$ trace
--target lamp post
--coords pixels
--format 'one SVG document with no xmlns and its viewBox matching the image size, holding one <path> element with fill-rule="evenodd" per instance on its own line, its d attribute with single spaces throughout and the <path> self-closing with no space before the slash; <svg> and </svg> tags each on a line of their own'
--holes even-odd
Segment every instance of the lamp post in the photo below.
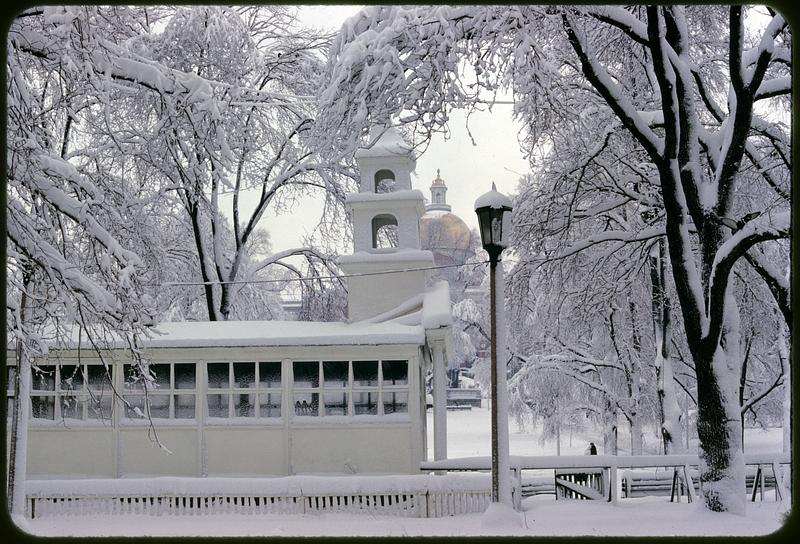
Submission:
<svg viewBox="0 0 800 544">
<path fill-rule="evenodd" d="M 497 298 L 498 294 L 496 269 L 502 252 L 507 246 L 507 239 L 510 232 L 512 207 L 510 199 L 497 191 L 493 182 L 492 190 L 480 196 L 475 202 L 474 208 L 478 216 L 482 245 L 489 255 L 490 261 L 490 328 L 491 396 L 492 497 L 492 502 L 510 503 L 511 498 L 508 484 L 509 462 L 507 418 L 507 404 L 504 396 L 502 402 L 498 402 L 498 384 L 505 394 L 506 376 L 504 364 L 498 373 L 497 340 Z M 502 267 L 499 273 L 502 280 Z"/>
</svg>

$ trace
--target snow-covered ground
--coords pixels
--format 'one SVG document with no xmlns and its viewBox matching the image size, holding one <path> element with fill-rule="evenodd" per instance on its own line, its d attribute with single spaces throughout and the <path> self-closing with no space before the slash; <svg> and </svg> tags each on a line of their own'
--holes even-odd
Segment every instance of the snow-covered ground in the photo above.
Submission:
<svg viewBox="0 0 800 544">
<path fill-rule="evenodd" d="M 480 513 L 446 518 L 404 518 L 385 516 L 334 514 L 308 515 L 228 515 L 171 517 L 125 516 L 50 517 L 28 522 L 28 531 L 41 536 L 83 536 L 106 535 L 133 536 L 429 536 L 524 535 L 735 535 L 748 536 L 768 534 L 780 528 L 781 504 L 773 502 L 749 503 L 746 517 L 729 514 L 715 514 L 704 511 L 694 504 L 666 502 L 664 497 L 625 500 L 618 507 L 605 502 L 585 501 L 556 501 L 551 498 L 526 499 L 524 503 L 524 518 L 521 527 L 484 528 Z"/>
<path fill-rule="evenodd" d="M 103 535 L 136 536 L 425 536 L 516 535 L 735 535 L 748 536 L 768 534 L 781 528 L 785 503 L 766 501 L 747 504 L 747 515 L 715 514 L 703 510 L 698 503 L 670 503 L 666 496 L 622 500 L 618 505 L 592 501 L 556 501 L 551 494 L 524 499 L 520 527 L 487 525 L 482 514 L 473 514 L 442 518 L 415 519 L 386 516 L 342 514 L 274 515 L 227 515 L 155 517 L 138 515 L 116 516 L 48 517 L 25 522 L 25 530 L 40 536 L 88 536 Z M 449 457 L 489 455 L 489 410 L 483 409 L 448 412 L 448 439 Z M 513 455 L 554 455 L 556 445 L 551 442 L 540 443 L 538 434 L 521 431 L 512 423 L 510 430 L 510 448 Z M 747 450 L 751 452 L 776 452 L 780 450 L 781 429 L 765 431 L 748 429 L 746 437 Z M 573 433 L 571 446 L 568 432 L 562 434 L 561 454 L 581 454 L 589 440 L 598 442 L 593 434 L 585 431 Z"/>
</svg>

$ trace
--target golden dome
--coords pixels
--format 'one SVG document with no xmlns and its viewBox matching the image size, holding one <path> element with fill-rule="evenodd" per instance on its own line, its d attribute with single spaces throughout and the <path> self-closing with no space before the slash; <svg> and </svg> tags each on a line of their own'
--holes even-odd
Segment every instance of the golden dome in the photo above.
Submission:
<svg viewBox="0 0 800 544">
<path fill-rule="evenodd" d="M 435 252 L 439 250 L 448 251 L 468 251 L 470 246 L 470 230 L 464 221 L 454 214 L 447 212 L 430 211 L 420 218 L 420 237 L 422 248 Z"/>
</svg>

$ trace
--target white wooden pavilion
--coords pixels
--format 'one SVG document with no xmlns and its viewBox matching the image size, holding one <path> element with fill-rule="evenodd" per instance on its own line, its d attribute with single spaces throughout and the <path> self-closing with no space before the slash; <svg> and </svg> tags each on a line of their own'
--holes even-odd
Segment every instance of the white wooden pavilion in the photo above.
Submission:
<svg viewBox="0 0 800 544">
<path fill-rule="evenodd" d="M 411 189 L 410 173 L 415 163 L 413 152 L 391 127 L 356 156 L 361 170 L 360 190 L 346 199 L 354 222 L 354 253 L 341 258 L 340 265 L 349 277 L 349 318 L 347 323 L 273 321 L 243 322 L 180 322 L 160 324 L 152 338 L 144 339 L 144 353 L 155 381 L 146 387 L 131 381 L 131 358 L 123 345 L 112 345 L 104 354 L 110 373 L 95 352 L 69 345 L 36 362 L 32 383 L 27 468 L 28 478 L 110 478 L 152 476 L 252 476 L 333 473 L 416 473 L 426 456 L 425 372 L 434 368 L 435 459 L 446 458 L 445 370 L 451 346 L 449 289 L 446 281 L 430 284 L 428 268 L 434 264 L 431 252 L 420 249 L 419 220 L 425 211 L 422 193 Z M 14 353 L 9 347 L 6 360 L 13 361 Z"/>
</svg>

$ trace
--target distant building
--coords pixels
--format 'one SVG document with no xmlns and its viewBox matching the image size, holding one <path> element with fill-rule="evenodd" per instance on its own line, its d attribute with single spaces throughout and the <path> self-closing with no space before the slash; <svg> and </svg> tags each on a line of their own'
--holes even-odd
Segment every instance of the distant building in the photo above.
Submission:
<svg viewBox="0 0 800 544">
<path fill-rule="evenodd" d="M 450 287 L 451 298 L 455 304 L 464 298 L 473 298 L 480 303 L 485 294 L 479 283 L 480 273 L 476 274 L 475 268 L 459 266 L 465 264 L 475 253 L 478 243 L 470 229 L 462 219 L 452 212 L 452 208 L 447 202 L 448 186 L 437 168 L 437 174 L 430 187 L 431 199 L 420 221 L 420 230 L 421 248 L 430 250 L 433 254 L 435 265 L 445 267 L 433 271 L 433 277 L 447 281 Z M 452 406 L 466 404 L 480 405 L 480 397 L 465 399 L 464 393 L 454 390 L 462 386 L 460 368 L 471 366 L 474 362 L 456 354 L 449 362 L 448 371 L 449 386 L 448 395 L 448 405 Z"/>
<path fill-rule="evenodd" d="M 447 186 L 441 177 L 440 170 L 437 169 L 437 175 L 430 186 L 431 196 L 431 201 L 426 207 L 426 212 L 420 220 L 420 235 L 422 248 L 430 250 L 433 254 L 436 265 L 462 264 L 475 253 L 472 248 L 472 234 L 466 223 L 459 217 L 452 213 L 451 207 L 446 201 Z"/>
</svg>

